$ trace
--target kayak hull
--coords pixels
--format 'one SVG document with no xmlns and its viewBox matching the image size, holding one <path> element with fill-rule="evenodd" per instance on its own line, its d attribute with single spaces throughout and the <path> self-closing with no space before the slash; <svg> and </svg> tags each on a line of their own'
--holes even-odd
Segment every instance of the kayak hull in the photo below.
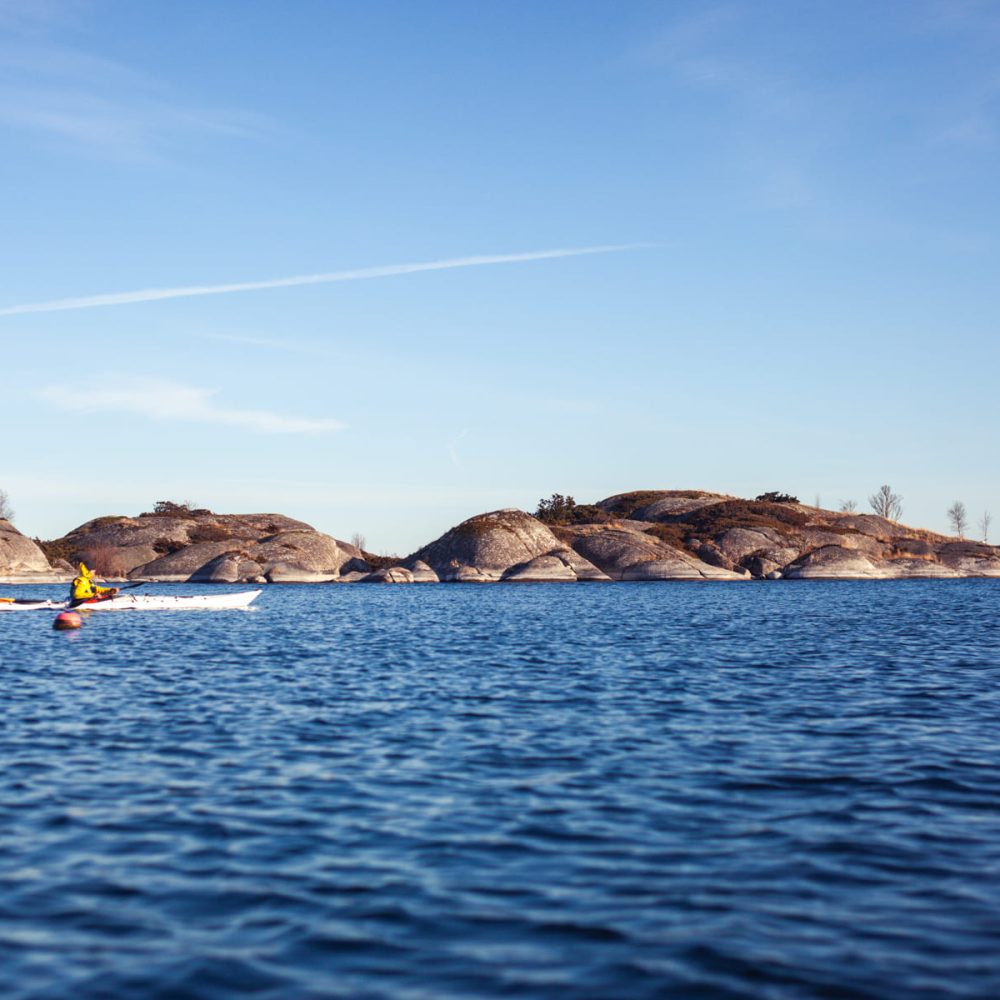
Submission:
<svg viewBox="0 0 1000 1000">
<path fill-rule="evenodd" d="M 135 594 L 123 593 L 103 601 L 78 605 L 74 610 L 85 611 L 182 610 L 237 610 L 247 608 L 260 594 L 261 590 L 236 593 L 178 596 L 151 594 Z M 65 611 L 70 608 L 69 602 L 45 600 L 33 601 L 23 599 L 13 602 L 0 602 L 0 611 L 45 610 Z"/>
</svg>

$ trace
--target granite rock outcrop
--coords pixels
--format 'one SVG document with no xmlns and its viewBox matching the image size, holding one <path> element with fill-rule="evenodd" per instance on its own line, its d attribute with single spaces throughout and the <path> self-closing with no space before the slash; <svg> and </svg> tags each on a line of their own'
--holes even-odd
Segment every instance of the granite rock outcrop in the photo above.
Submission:
<svg viewBox="0 0 1000 1000">
<path fill-rule="evenodd" d="M 0 578 L 28 578 L 52 575 L 53 570 L 42 549 L 33 541 L 21 533 L 8 520 L 0 519 Z"/>
<path fill-rule="evenodd" d="M 169 505 L 168 511 L 141 514 L 137 517 L 111 516 L 97 518 L 82 525 L 50 545 L 73 562 L 83 559 L 105 577 L 170 582 L 324 582 L 338 579 L 344 566 L 366 573 L 371 569 L 359 548 L 322 533 L 303 522 L 277 514 L 216 514 L 207 510 L 193 510 L 181 505 Z"/>
<path fill-rule="evenodd" d="M 508 508 L 475 516 L 463 522 L 417 552 L 406 564 L 424 563 L 444 582 L 522 582 L 595 580 L 606 579 L 605 575 L 585 557 L 560 540 L 548 527 L 524 511 Z"/>
<path fill-rule="evenodd" d="M 585 510 L 599 510 L 605 519 L 593 524 L 579 523 L 568 510 L 564 525 L 550 525 L 553 531 L 615 579 L 724 579 L 733 577 L 705 571 L 710 567 L 746 578 L 781 579 L 946 578 L 960 576 L 1000 576 L 1000 550 L 995 546 L 944 536 L 900 524 L 872 514 L 840 513 L 788 501 L 750 500 L 699 491 L 639 491 L 608 498 Z M 674 552 L 666 558 L 651 558 L 652 545 L 634 536 L 646 532 Z"/>
<path fill-rule="evenodd" d="M 591 505 L 578 506 L 569 498 L 559 497 L 560 504 L 540 505 L 537 517 L 512 507 L 472 516 L 405 559 L 377 557 L 280 514 L 221 515 L 176 504 L 158 504 L 156 511 L 135 517 L 111 516 L 96 518 L 41 548 L 0 519 L 0 579 L 40 579 L 40 574 L 69 576 L 74 562 L 84 559 L 106 578 L 236 583 L 289 582 L 421 583 L 426 582 L 580 582 L 694 580 L 705 581 L 1000 577 L 1000 548 L 909 527 L 872 514 L 842 513 L 804 505 L 777 493 L 756 501 L 697 490 L 648 490 L 614 495 Z"/>
</svg>

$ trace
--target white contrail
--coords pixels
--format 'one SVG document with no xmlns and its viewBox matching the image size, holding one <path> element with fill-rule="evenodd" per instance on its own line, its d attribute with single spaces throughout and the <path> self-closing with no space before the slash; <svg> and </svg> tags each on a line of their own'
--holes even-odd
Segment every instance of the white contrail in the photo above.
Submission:
<svg viewBox="0 0 1000 1000">
<path fill-rule="evenodd" d="M 617 252 L 651 246 L 651 244 L 625 244 L 536 251 L 513 254 L 482 255 L 419 263 L 400 264 L 251 282 L 141 290 L 130 292 L 110 293 L 0 308 L 0 316 L 92 308 L 187 297 L 203 296 L 286 287 L 368 279 L 428 271 L 605 253 Z"/>
</svg>

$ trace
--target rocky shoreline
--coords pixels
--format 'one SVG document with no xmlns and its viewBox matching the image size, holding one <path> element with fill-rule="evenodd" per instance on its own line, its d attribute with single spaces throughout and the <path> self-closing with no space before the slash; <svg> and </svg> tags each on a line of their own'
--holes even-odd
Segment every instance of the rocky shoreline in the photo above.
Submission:
<svg viewBox="0 0 1000 1000">
<path fill-rule="evenodd" d="M 404 559 L 379 557 L 280 514 L 226 515 L 166 502 L 137 517 L 107 516 L 88 521 L 60 539 L 39 544 L 0 519 L 0 583 L 59 583 L 71 579 L 76 561 L 85 560 L 107 579 L 158 582 L 249 583 L 613 582 L 626 581 L 793 579 L 886 579 L 1000 577 L 1000 547 L 911 528 L 875 515 L 834 512 L 793 502 L 754 501 L 702 491 L 659 491 L 622 493 L 585 507 L 571 506 L 544 520 L 514 508 L 475 515 Z"/>
</svg>

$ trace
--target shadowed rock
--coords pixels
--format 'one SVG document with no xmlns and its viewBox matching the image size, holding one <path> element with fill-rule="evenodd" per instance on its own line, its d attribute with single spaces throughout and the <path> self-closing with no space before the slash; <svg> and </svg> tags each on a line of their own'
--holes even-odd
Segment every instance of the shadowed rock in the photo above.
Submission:
<svg viewBox="0 0 1000 1000">
<path fill-rule="evenodd" d="M 941 563 L 963 576 L 984 576 L 995 577 L 1000 576 L 1000 564 L 997 547 L 975 542 L 953 540 L 942 546 L 938 553 Z"/>
<path fill-rule="evenodd" d="M 257 581 L 263 574 L 263 568 L 259 563 L 250 559 L 246 553 L 227 553 L 217 557 L 198 569 L 188 578 L 190 582 L 206 582 L 233 583 Z"/>
<path fill-rule="evenodd" d="M 671 547 L 653 536 L 612 523 L 608 525 L 592 525 L 574 526 L 566 529 L 571 547 L 610 578 L 620 580 L 713 579 L 718 580 L 736 580 L 745 578 L 745 574 L 705 563 L 688 552 Z"/>
</svg>

